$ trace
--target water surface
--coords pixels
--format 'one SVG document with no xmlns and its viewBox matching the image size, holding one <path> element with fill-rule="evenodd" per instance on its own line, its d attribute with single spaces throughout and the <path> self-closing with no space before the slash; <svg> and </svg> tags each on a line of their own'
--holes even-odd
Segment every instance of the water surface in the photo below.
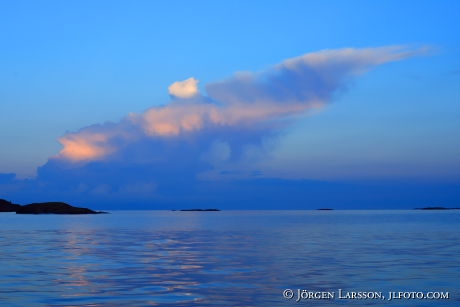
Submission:
<svg viewBox="0 0 460 307">
<path fill-rule="evenodd" d="M 299 305 L 330 306 L 460 306 L 460 211 L 409 211 L 232 211 L 210 212 L 150 211 L 115 211 L 106 215 L 17 215 L 13 213 L 0 213 L 0 306 L 258 306 L 295 306 Z M 353 300 L 345 299 L 296 301 L 298 289 L 313 291 L 376 291 L 388 295 L 388 291 L 432 291 L 449 292 L 449 300 Z M 284 289 L 292 289 L 296 295 L 290 301 L 282 297 Z"/>
</svg>

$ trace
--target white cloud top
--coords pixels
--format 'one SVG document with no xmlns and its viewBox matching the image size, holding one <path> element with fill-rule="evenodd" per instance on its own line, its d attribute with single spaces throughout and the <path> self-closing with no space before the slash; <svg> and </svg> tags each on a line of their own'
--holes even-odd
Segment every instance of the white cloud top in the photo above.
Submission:
<svg viewBox="0 0 460 307">
<path fill-rule="evenodd" d="M 169 93 L 171 96 L 179 98 L 190 98 L 195 96 L 199 94 L 198 85 L 199 81 L 192 77 L 183 81 L 179 81 L 175 82 L 168 87 Z"/>
</svg>

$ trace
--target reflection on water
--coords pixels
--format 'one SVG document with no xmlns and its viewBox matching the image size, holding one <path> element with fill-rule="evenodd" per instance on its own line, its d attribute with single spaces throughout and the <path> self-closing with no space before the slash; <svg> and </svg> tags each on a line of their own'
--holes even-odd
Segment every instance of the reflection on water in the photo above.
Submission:
<svg viewBox="0 0 460 307">
<path fill-rule="evenodd" d="M 347 305 L 372 306 L 458 306 L 460 299 L 460 233 L 460 212 L 384 211 L 238 211 L 219 212 L 119 211 L 108 215 L 80 216 L 28 216 L 6 213 L 0 214 L 0 305 L 11 306 L 282 306 L 312 303 L 316 306 Z M 377 291 L 385 293 L 389 291 L 441 291 L 450 293 L 450 299 L 441 301 L 411 300 L 388 301 L 370 300 L 321 300 L 297 302 L 283 298 L 282 291 L 287 288 L 314 291 Z"/>
</svg>

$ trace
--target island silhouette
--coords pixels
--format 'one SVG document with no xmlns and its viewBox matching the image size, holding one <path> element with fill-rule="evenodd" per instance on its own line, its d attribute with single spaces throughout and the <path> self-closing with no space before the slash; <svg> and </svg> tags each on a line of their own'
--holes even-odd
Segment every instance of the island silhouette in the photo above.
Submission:
<svg viewBox="0 0 460 307">
<path fill-rule="evenodd" d="M 95 214 L 108 213 L 101 211 L 96 211 L 86 208 L 76 207 L 63 202 L 50 202 L 34 203 L 23 205 L 15 204 L 9 201 L 0 198 L 0 212 L 16 212 L 16 214 Z"/>
</svg>

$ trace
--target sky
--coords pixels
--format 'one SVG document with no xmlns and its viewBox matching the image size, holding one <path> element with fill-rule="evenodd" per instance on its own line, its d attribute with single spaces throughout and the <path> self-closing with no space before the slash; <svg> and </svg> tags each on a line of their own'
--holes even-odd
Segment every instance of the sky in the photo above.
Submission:
<svg viewBox="0 0 460 307">
<path fill-rule="evenodd" d="M 460 40 L 455 32 L 460 26 L 456 13 L 460 8 L 458 1 L 177 1 L 0 1 L 0 143 L 0 197 L 19 203 L 56 200 L 103 209 L 168 209 L 206 207 L 229 209 L 406 209 L 429 206 L 460 207 Z"/>
</svg>

